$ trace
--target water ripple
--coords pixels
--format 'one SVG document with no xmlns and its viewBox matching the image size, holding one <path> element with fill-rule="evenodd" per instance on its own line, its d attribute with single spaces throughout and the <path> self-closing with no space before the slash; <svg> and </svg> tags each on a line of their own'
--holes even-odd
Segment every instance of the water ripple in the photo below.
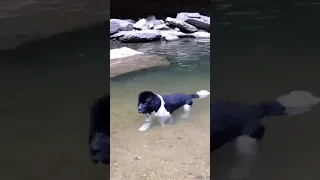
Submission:
<svg viewBox="0 0 320 180">
<path fill-rule="evenodd" d="M 176 66 L 174 70 L 179 70 L 189 71 L 194 69 L 200 66 L 208 66 L 210 53 L 210 39 L 182 39 L 178 41 L 167 42 L 163 41 L 157 42 L 133 44 L 120 44 L 125 46 L 147 54 L 156 54 L 165 56 L 172 64 Z M 112 48 L 116 48 L 120 45 L 111 44 Z M 209 58 L 203 58 L 207 56 Z"/>
</svg>

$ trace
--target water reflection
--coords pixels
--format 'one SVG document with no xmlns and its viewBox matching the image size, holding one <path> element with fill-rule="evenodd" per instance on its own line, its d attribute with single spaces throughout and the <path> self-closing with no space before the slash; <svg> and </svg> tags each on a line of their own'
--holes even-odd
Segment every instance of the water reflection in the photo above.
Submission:
<svg viewBox="0 0 320 180">
<path fill-rule="evenodd" d="M 37 43 L 29 44 L 18 49 L 6 52 L 1 52 L 0 73 L 1 88 L 0 119 L 0 139 L 2 143 L 0 157 L 1 161 L 0 166 L 3 170 L 1 174 L 0 179 L 75 179 L 84 180 L 93 179 L 100 180 L 107 179 L 107 167 L 93 166 L 89 157 L 88 142 L 89 108 L 94 99 L 108 92 L 108 64 L 106 51 L 109 47 L 105 40 L 106 27 L 98 27 L 89 30 L 57 36 Z"/>
<path fill-rule="evenodd" d="M 213 75 L 211 80 L 215 85 L 213 90 L 217 98 L 235 100 L 249 103 L 253 103 L 260 100 L 271 99 L 295 89 L 305 89 L 319 96 L 320 92 L 318 81 L 320 75 L 318 70 L 320 54 L 318 48 L 320 44 L 318 33 L 320 26 L 315 22 L 319 17 L 319 8 L 311 4 L 306 8 L 283 8 L 278 11 L 279 16 L 271 21 L 263 19 L 252 21 L 252 16 L 239 16 L 235 19 L 227 19 L 224 15 L 216 22 L 228 20 L 234 26 L 227 26 L 215 25 L 215 41 L 210 42 L 213 47 L 212 60 L 214 69 L 212 71 Z M 259 155 L 258 162 L 250 178 L 254 180 L 259 179 L 301 179 L 306 177 L 319 178 L 320 174 L 317 169 L 320 159 L 317 155 L 320 147 L 317 139 L 320 135 L 318 130 L 319 122 L 319 106 L 314 111 L 298 117 L 292 118 L 281 117 L 277 118 L 270 118 L 263 120 L 267 127 L 265 139 L 261 143 L 261 151 Z M 226 179 L 227 173 L 234 163 L 233 147 L 230 145 L 211 155 L 212 161 L 212 178 L 222 180 Z M 264 25 L 264 28 L 252 28 L 240 29 L 244 26 L 258 25 Z M 271 13 L 280 8 L 266 8 L 266 12 Z M 291 7 L 289 3 L 285 7 Z"/>
</svg>

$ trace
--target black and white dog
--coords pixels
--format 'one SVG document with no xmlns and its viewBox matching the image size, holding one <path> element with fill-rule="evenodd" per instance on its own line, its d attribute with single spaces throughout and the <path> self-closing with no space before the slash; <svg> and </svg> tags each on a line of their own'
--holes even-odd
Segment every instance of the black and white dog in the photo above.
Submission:
<svg viewBox="0 0 320 180">
<path fill-rule="evenodd" d="M 188 117 L 190 111 L 193 104 L 193 99 L 200 98 L 207 98 L 211 93 L 205 90 L 202 90 L 196 93 L 187 95 L 188 94 L 176 94 L 164 95 L 156 94 L 150 91 L 144 91 L 139 94 L 138 99 L 138 112 L 146 115 L 145 123 L 139 128 L 139 131 L 146 131 L 151 125 L 151 118 L 156 117 L 163 128 L 165 123 L 165 122 L 172 119 L 172 113 L 183 106 L 184 111 L 183 118 Z"/>
<path fill-rule="evenodd" d="M 293 91 L 286 95 L 278 97 L 277 99 L 268 101 L 263 101 L 256 104 L 245 104 L 237 102 L 233 102 L 220 100 L 213 100 L 211 103 L 211 119 L 210 123 L 211 129 L 210 145 L 211 153 L 230 142 L 235 142 L 235 146 L 238 162 L 234 169 L 232 170 L 230 175 L 235 178 L 245 178 L 248 174 L 253 164 L 256 155 L 258 151 L 258 142 L 263 138 L 265 131 L 265 126 L 261 123 L 262 118 L 273 116 L 295 116 L 311 110 L 315 105 L 319 103 L 320 99 L 305 91 Z"/>
<path fill-rule="evenodd" d="M 109 121 L 110 117 L 110 98 L 108 95 L 104 95 L 106 96 L 101 97 L 94 101 L 91 107 L 90 112 L 90 119 L 89 136 L 89 140 L 90 156 L 93 163 L 111 164 L 110 163 L 110 125 Z"/>
</svg>

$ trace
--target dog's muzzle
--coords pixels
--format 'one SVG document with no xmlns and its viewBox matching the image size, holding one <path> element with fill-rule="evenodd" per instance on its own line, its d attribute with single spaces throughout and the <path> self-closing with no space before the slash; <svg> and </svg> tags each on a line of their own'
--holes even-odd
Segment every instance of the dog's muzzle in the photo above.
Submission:
<svg viewBox="0 0 320 180">
<path fill-rule="evenodd" d="M 145 107 L 143 105 L 139 104 L 138 107 L 138 112 L 140 113 L 144 113 L 144 109 Z"/>
</svg>

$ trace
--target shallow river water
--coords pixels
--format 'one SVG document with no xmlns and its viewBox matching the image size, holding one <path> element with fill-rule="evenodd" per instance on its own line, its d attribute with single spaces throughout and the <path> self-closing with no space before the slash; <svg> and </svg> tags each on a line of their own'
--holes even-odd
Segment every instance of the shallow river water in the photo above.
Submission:
<svg viewBox="0 0 320 180">
<path fill-rule="evenodd" d="M 210 109 L 209 104 L 210 98 L 195 101 L 189 118 L 185 119 L 180 119 L 178 111 L 175 116 L 176 120 L 176 124 L 168 124 L 162 129 L 157 122 L 146 132 L 139 132 L 138 129 L 144 122 L 144 116 L 137 113 L 137 96 L 141 91 L 148 90 L 161 94 L 180 93 L 184 93 L 191 94 L 203 89 L 210 91 L 210 40 L 183 39 L 178 41 L 168 43 L 164 42 L 160 42 L 144 44 L 131 44 L 127 46 L 133 49 L 147 53 L 151 53 L 163 55 L 172 63 L 167 67 L 156 68 L 128 74 L 111 79 L 110 87 L 111 99 L 111 179 L 166 179 L 174 177 L 177 179 L 200 176 L 205 178 L 209 176 L 209 125 Z M 110 47 L 119 47 L 118 44 Z"/>
</svg>

